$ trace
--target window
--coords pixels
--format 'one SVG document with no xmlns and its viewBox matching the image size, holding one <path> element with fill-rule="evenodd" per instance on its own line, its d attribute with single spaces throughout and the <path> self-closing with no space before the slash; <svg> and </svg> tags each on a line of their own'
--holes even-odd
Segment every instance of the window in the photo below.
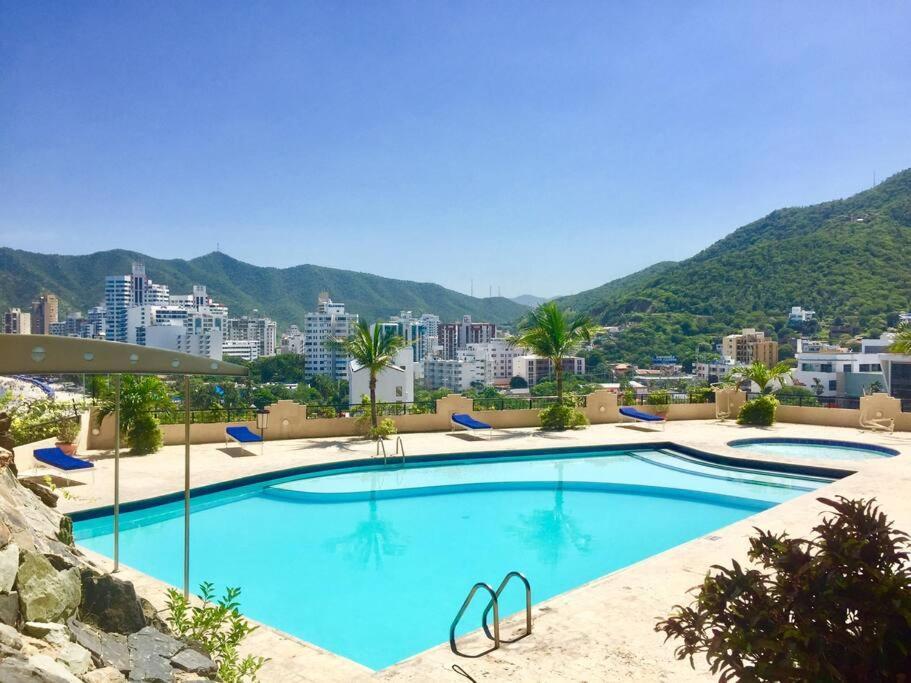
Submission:
<svg viewBox="0 0 911 683">
<path fill-rule="evenodd" d="M 869 364 L 860 364 L 859 367 L 859 371 L 862 372 L 870 372 L 871 370 L 871 365 Z"/>
<path fill-rule="evenodd" d="M 844 364 L 843 367 L 843 372 L 847 373 L 851 373 L 852 371 L 852 365 L 850 364 Z"/>
<path fill-rule="evenodd" d="M 829 373 L 833 372 L 833 365 L 830 363 L 822 363 L 820 366 L 820 371 L 825 373 Z"/>
<path fill-rule="evenodd" d="M 830 391 L 837 391 L 837 381 L 835 380 L 830 380 L 828 383 L 828 387 Z"/>
</svg>

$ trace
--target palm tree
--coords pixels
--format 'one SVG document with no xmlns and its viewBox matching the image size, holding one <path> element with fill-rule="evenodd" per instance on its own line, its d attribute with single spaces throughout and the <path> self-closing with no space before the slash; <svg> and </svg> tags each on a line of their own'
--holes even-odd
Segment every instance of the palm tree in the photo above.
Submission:
<svg viewBox="0 0 911 683">
<path fill-rule="evenodd" d="M 369 371 L 369 396 L 371 407 L 371 422 L 373 430 L 377 430 L 378 424 L 376 401 L 376 393 L 377 375 L 389 365 L 393 363 L 397 353 L 410 344 L 401 336 L 390 332 L 379 324 L 374 325 L 372 331 L 366 321 L 359 321 L 352 335 L 346 339 L 337 341 L 336 344 L 356 362 Z"/>
<path fill-rule="evenodd" d="M 173 413 L 175 408 L 168 385 L 157 376 L 124 374 L 121 379 L 120 423 L 121 433 L 134 454 L 144 454 L 154 452 L 160 447 L 159 416 L 170 417 Z M 115 394 L 109 384 L 103 383 L 101 387 L 101 399 L 98 406 L 96 421 L 99 427 L 106 416 L 115 413 Z"/>
<path fill-rule="evenodd" d="M 896 336 L 894 342 L 890 345 L 889 350 L 892 353 L 911 354 L 911 323 L 905 322 L 898 326 Z"/>
<path fill-rule="evenodd" d="M 784 379 L 791 376 L 792 368 L 784 361 L 778 363 L 771 368 L 760 361 L 756 361 L 748 366 L 742 366 L 734 369 L 731 374 L 740 382 L 748 380 L 758 385 L 761 394 L 771 393 L 773 390 L 772 383 L 777 381 L 780 387 Z"/>
<path fill-rule="evenodd" d="M 554 371 L 558 401 L 562 405 L 563 389 L 563 359 L 571 355 L 585 342 L 590 340 L 596 329 L 595 325 L 588 316 L 561 311 L 553 301 L 540 305 L 530 313 L 528 321 L 520 330 L 519 334 L 511 338 L 511 344 L 517 347 L 528 348 L 537 355 L 547 358 L 551 361 Z"/>
</svg>

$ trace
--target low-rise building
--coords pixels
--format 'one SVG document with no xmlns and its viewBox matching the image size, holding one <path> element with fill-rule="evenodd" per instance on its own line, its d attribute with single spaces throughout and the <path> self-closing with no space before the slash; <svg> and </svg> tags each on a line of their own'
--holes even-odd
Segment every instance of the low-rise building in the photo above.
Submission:
<svg viewBox="0 0 911 683">
<path fill-rule="evenodd" d="M 222 359 L 230 357 L 237 358 L 247 361 L 253 361 L 259 358 L 259 354 L 260 344 L 255 340 L 225 340 L 222 343 Z"/>
<path fill-rule="evenodd" d="M 887 333 L 878 339 L 863 339 L 860 352 L 852 352 L 840 347 L 824 344 L 809 343 L 799 340 L 795 356 L 797 363 L 793 376 L 795 383 L 807 387 L 820 396 L 860 396 L 874 388 L 886 390 L 887 384 L 882 365 L 881 356 L 888 348 L 895 337 Z"/>
<path fill-rule="evenodd" d="M 700 380 L 711 384 L 719 382 L 731 372 L 738 365 L 732 359 L 720 358 L 720 359 L 703 362 L 698 362 L 694 364 L 694 376 Z"/>
<path fill-rule="evenodd" d="M 814 319 L 816 314 L 815 311 L 804 309 L 799 306 L 793 306 L 790 310 L 789 317 L 789 321 L 792 322 L 804 323 Z"/>
<path fill-rule="evenodd" d="M 758 361 L 770 367 L 778 363 L 779 353 L 778 342 L 766 337 L 765 333 L 751 328 L 745 328 L 738 334 L 727 335 L 722 340 L 721 354 L 725 357 L 733 360 L 739 365 L 748 365 Z"/>
<path fill-rule="evenodd" d="M 553 374 L 553 364 L 550 359 L 532 354 L 528 355 L 518 356 L 513 359 L 513 376 L 520 377 L 525 380 L 530 388 L 542 380 L 550 378 Z M 585 374 L 585 359 L 580 357 L 571 356 L 563 358 L 563 369 L 564 375 L 573 374 Z"/>
<path fill-rule="evenodd" d="M 254 311 L 252 316 L 243 316 L 239 318 L 228 318 L 226 322 L 225 340 L 236 341 L 251 341 L 257 343 L 257 357 L 265 357 L 274 356 L 276 352 L 277 323 L 270 318 L 256 315 L 257 311 Z"/>
<path fill-rule="evenodd" d="M 390 403 L 402 402 L 409 403 L 414 401 L 415 364 L 411 348 L 404 348 L 397 353 L 393 363 L 387 365 L 376 377 L 376 398 L 377 402 Z M 369 388 L 370 374 L 369 369 L 362 366 L 354 359 L 349 362 L 347 377 L 349 385 L 349 403 L 353 405 L 361 403 L 363 396 L 369 396 Z"/>
<path fill-rule="evenodd" d="M 490 384 L 502 386 L 508 386 L 513 374 L 513 360 L 526 354 L 528 350 L 512 345 L 505 337 L 497 337 L 486 342 L 468 344 L 466 349 L 459 351 L 463 356 L 467 353 L 485 361 Z"/>
<path fill-rule="evenodd" d="M 442 358 L 426 357 L 424 361 L 424 383 L 427 388 L 432 389 L 447 388 L 456 392 L 465 392 L 475 384 L 484 384 L 486 376 L 486 364 L 484 360 L 475 358 L 449 359 Z"/>
</svg>

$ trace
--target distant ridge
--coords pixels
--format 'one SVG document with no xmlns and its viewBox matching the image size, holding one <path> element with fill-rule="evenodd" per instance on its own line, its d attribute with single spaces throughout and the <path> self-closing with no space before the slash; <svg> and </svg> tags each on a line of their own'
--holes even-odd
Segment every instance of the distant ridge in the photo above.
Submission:
<svg viewBox="0 0 911 683">
<path fill-rule="evenodd" d="M 243 315 L 255 309 L 279 321 L 280 327 L 302 322 L 304 313 L 315 309 L 318 294 L 323 290 L 369 321 L 387 317 L 403 310 L 437 314 L 445 321 L 455 320 L 468 313 L 478 320 L 503 323 L 516 319 L 528 309 L 504 297 L 476 298 L 434 284 L 392 279 L 364 273 L 312 265 L 301 265 L 283 269 L 254 266 L 219 252 L 214 252 L 189 260 L 153 258 L 133 251 L 111 250 L 85 255 L 49 255 L 0 247 L 0 307 L 28 307 L 41 291 L 48 290 L 60 296 L 62 311 L 73 309 L 84 311 L 102 301 L 105 275 L 129 273 L 133 261 L 142 261 L 153 281 L 168 285 L 173 293 L 188 293 L 193 284 L 205 284 L 213 298 L 229 306 L 231 315 Z"/>
<path fill-rule="evenodd" d="M 512 301 L 526 307 L 533 308 L 548 301 L 554 297 L 541 297 L 528 294 L 524 294 L 519 296 L 511 298 Z"/>
</svg>

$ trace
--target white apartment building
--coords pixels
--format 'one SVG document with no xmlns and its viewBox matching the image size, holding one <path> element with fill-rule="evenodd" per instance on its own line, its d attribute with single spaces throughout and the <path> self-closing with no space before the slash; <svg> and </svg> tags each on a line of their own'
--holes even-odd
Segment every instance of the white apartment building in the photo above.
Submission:
<svg viewBox="0 0 911 683">
<path fill-rule="evenodd" d="M 248 361 L 255 361 L 259 356 L 259 352 L 260 344 L 255 340 L 237 340 L 225 339 L 222 344 L 222 358 L 230 357 L 239 358 Z"/>
<path fill-rule="evenodd" d="M 226 340 L 235 341 L 255 341 L 258 347 L 257 353 L 258 357 L 267 357 L 276 355 L 277 323 L 269 318 L 256 316 L 257 311 L 253 311 L 254 315 L 227 319 Z"/>
<path fill-rule="evenodd" d="M 720 381 L 732 371 L 738 365 L 733 359 L 721 358 L 721 359 L 704 362 L 698 362 L 694 364 L 694 376 L 700 380 L 712 384 Z"/>
<path fill-rule="evenodd" d="M 305 371 L 307 376 L 326 375 L 338 381 L 347 379 L 349 357 L 342 351 L 333 347 L 329 341 L 344 339 L 351 335 L 358 321 L 358 314 L 346 313 L 344 304 L 331 301 L 327 292 L 319 294 L 317 312 L 306 312 L 304 322 L 304 341 Z"/>
<path fill-rule="evenodd" d="M 427 314 L 417 317 L 413 316 L 411 311 L 401 311 L 399 315 L 391 317 L 387 323 L 383 323 L 384 327 L 406 339 L 412 348 L 414 361 L 421 364 L 427 355 L 433 355 L 437 345 L 440 320 L 438 316 Z"/>
<path fill-rule="evenodd" d="M 223 336 L 221 326 L 210 329 L 203 333 L 193 331 L 192 325 L 186 325 L 176 320 L 167 323 L 148 326 L 145 330 L 145 336 L 146 346 L 171 350 L 221 360 L 223 356 L 222 350 Z"/>
<path fill-rule="evenodd" d="M 452 359 L 457 358 L 457 350 L 466 348 L 468 344 L 484 343 L 496 338 L 496 325 L 492 323 L 480 322 L 473 322 L 470 315 L 465 315 L 461 322 L 438 324 L 437 329 L 437 341 L 443 358 Z"/>
<path fill-rule="evenodd" d="M 128 275 L 120 276 L 106 276 L 105 281 L 105 307 L 106 311 L 105 324 L 105 338 L 111 341 L 126 342 L 128 337 L 127 310 L 132 306 L 132 278 Z"/>
<path fill-rule="evenodd" d="M 404 402 L 409 403 L 414 401 L 415 364 L 411 349 L 405 348 L 398 352 L 393 363 L 388 365 L 377 375 L 376 394 L 376 401 L 386 403 Z M 349 385 L 349 403 L 353 405 L 361 403 L 363 396 L 369 396 L 369 386 L 370 374 L 368 369 L 351 359 L 348 365 L 347 378 Z"/>
<path fill-rule="evenodd" d="M 798 340 L 796 356 L 797 366 L 793 374 L 794 382 L 804 386 L 821 396 L 860 396 L 876 382 L 882 390 L 886 390 L 887 384 L 882 365 L 881 356 L 892 342 L 895 336 L 887 333 L 878 339 L 863 339 L 860 352 L 852 352 L 840 347 L 806 340 Z"/>
<path fill-rule="evenodd" d="M 291 325 L 286 332 L 282 334 L 280 345 L 281 354 L 289 354 L 304 355 L 304 343 L 305 341 L 303 332 L 295 325 Z"/>
<path fill-rule="evenodd" d="M 814 319 L 816 312 L 811 310 L 806 310 L 799 306 L 793 306 L 790 310 L 789 317 L 789 321 L 796 322 L 807 322 Z"/>
<path fill-rule="evenodd" d="M 486 364 L 484 360 L 465 357 L 461 359 L 449 359 L 428 357 L 424 358 L 424 384 L 429 389 L 447 388 L 456 392 L 464 392 L 471 388 L 474 383 L 485 383 L 486 375 Z"/>
<path fill-rule="evenodd" d="M 18 308 L 11 308 L 4 313 L 2 333 L 7 334 L 30 334 L 31 330 L 31 313 L 22 311 Z"/>
<path fill-rule="evenodd" d="M 527 349 L 512 346 L 505 337 L 496 337 L 486 342 L 480 343 L 469 343 L 466 348 L 476 357 L 485 360 L 490 378 L 490 384 L 504 386 L 508 385 L 510 380 L 513 376 L 513 359 L 527 354 Z"/>
<path fill-rule="evenodd" d="M 550 378 L 553 374 L 553 365 L 550 359 L 531 354 L 514 357 L 512 376 L 522 377 L 530 388 L 542 380 Z M 563 358 L 563 369 L 564 375 L 571 374 L 585 374 L 585 362 L 584 358 L 572 356 Z"/>
</svg>

